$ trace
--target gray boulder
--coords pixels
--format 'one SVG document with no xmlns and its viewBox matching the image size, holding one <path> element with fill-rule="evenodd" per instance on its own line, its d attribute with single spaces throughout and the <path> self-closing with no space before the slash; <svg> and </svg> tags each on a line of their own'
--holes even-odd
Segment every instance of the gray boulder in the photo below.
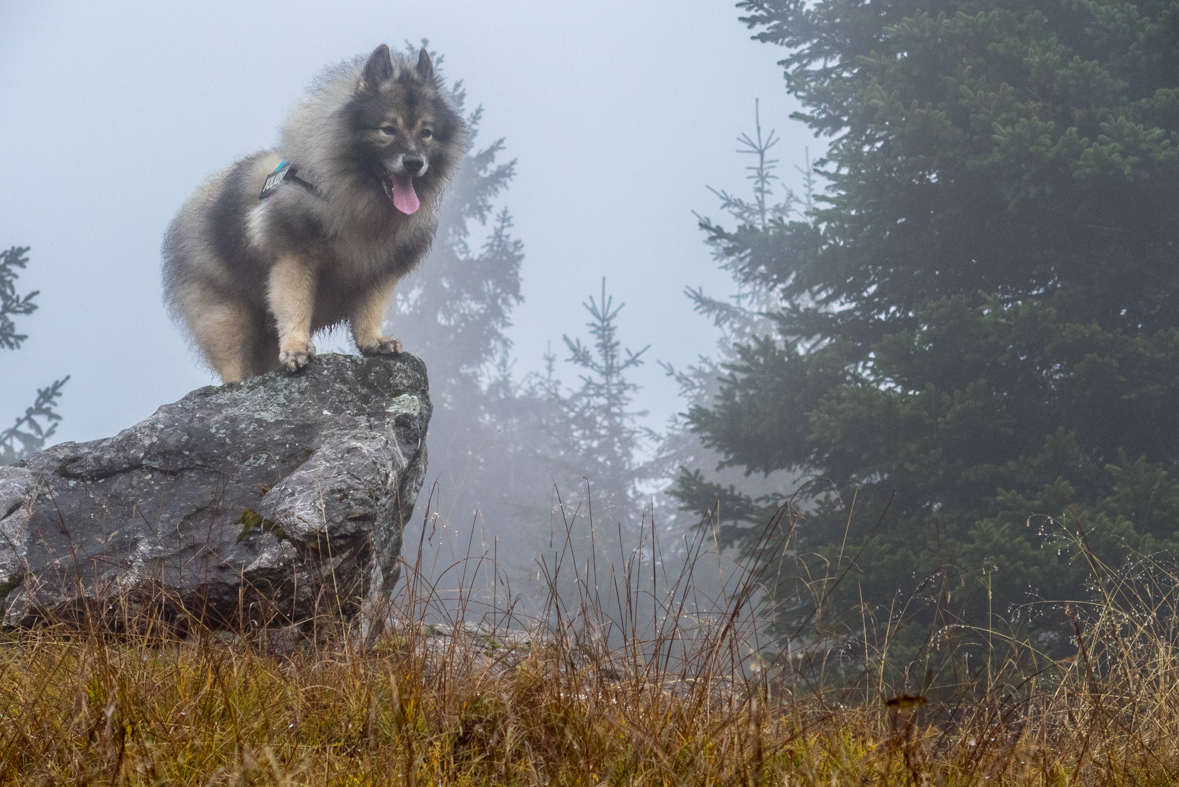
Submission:
<svg viewBox="0 0 1179 787">
<path fill-rule="evenodd" d="M 0 597 L 4 627 L 26 626 L 44 619 L 99 619 L 115 627 L 146 607 L 181 625 L 195 618 L 212 627 L 249 627 L 307 622 L 321 616 L 351 618 L 366 603 L 386 597 L 397 579 L 403 527 L 409 520 L 426 471 L 426 433 L 431 411 L 424 363 L 407 354 L 393 359 L 324 355 L 294 377 L 278 371 L 235 384 L 200 388 L 111 439 L 57 445 L 0 470 Z"/>
</svg>

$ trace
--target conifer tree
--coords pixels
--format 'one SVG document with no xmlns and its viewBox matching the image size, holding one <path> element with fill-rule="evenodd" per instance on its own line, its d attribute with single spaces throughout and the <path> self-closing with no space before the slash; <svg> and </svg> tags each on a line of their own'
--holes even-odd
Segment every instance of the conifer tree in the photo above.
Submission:
<svg viewBox="0 0 1179 787">
<path fill-rule="evenodd" d="M 619 547 L 631 548 L 644 511 L 639 488 L 647 473 L 639 457 L 648 434 L 636 423 L 645 413 L 631 408 L 636 387 L 626 373 L 641 364 L 646 347 L 636 352 L 623 348 L 618 335 L 617 316 L 624 304 L 615 304 L 604 283 L 601 295 L 582 304 L 591 317 L 587 325 L 592 341 L 563 337 L 569 355 L 566 362 L 579 371 L 580 385 L 571 390 L 557 374 L 558 356 L 550 350 L 544 357 L 545 373 L 526 375 L 519 383 L 512 379 L 505 364 L 489 391 L 489 422 L 497 426 L 494 461 L 486 463 L 481 511 L 496 532 L 513 536 L 515 545 L 526 547 L 527 567 L 556 540 L 564 541 L 563 524 L 574 516 L 583 523 L 593 522 L 598 549 L 612 561 L 619 557 Z M 588 540 L 588 528 L 578 527 L 575 538 Z M 621 528 L 626 543 L 619 545 L 617 535 Z"/>
<path fill-rule="evenodd" d="M 29 453 L 39 450 L 54 433 L 61 418 L 56 409 L 62 388 L 70 377 L 66 376 L 39 390 L 34 404 L 26 409 L 24 414 L 18 417 L 12 426 L 0 432 L 0 465 L 12 464 Z M 18 350 L 28 335 L 18 333 L 13 317 L 32 314 L 38 307 L 34 300 L 39 293 L 35 290 L 22 296 L 17 292 L 16 281 L 19 275 L 18 270 L 26 268 L 28 247 L 13 247 L 0 253 L 0 349 Z"/>
<path fill-rule="evenodd" d="M 732 275 L 736 289 L 725 300 L 706 293 L 700 288 L 685 290 L 698 313 L 710 319 L 720 332 L 716 356 L 700 355 L 696 363 L 683 370 L 664 363 L 663 368 L 679 385 L 680 395 L 689 408 L 709 405 L 719 392 L 724 365 L 737 359 L 737 348 L 762 335 L 774 335 L 776 330 L 772 314 L 782 306 L 776 291 L 747 269 L 748 255 L 730 255 L 733 236 L 771 238 L 810 196 L 799 199 L 792 190 L 782 185 L 775 171 L 779 162 L 770 152 L 780 141 L 774 130 L 764 133 L 760 121 L 759 103 L 755 103 L 754 132 L 739 135 L 737 153 L 754 159 L 745 168 L 753 189 L 749 198 L 709 187 L 723 212 L 737 225 L 733 231 L 698 213 L 697 218 L 718 266 Z M 723 463 L 724 456 L 704 445 L 683 413 L 671 418 L 649 472 L 655 477 L 671 479 L 683 472 L 679 486 L 671 490 L 672 496 L 695 502 L 698 496 L 683 489 L 700 489 L 720 505 L 708 515 L 719 534 L 722 546 L 730 546 L 739 532 L 733 522 L 756 521 L 770 516 L 782 492 L 795 487 L 793 475 L 779 472 L 756 478 Z M 686 517 L 676 513 L 662 515 L 669 530 L 682 530 L 693 522 L 696 512 L 689 507 Z M 804 182 L 810 189 L 814 182 L 805 176 Z"/>
<path fill-rule="evenodd" d="M 428 479 L 423 494 L 430 496 L 430 509 L 451 532 L 462 537 L 460 556 L 474 527 L 473 553 L 495 550 L 494 538 L 511 547 L 498 552 L 499 568 L 516 581 L 536 573 L 535 558 L 547 549 L 564 516 L 578 509 L 588 478 L 596 520 L 610 514 L 631 518 L 638 472 L 635 451 L 639 434 L 630 405 L 633 389 L 624 372 L 639 363 L 642 352 L 623 354 L 615 335 L 618 309 L 609 299 L 590 300 L 592 347 L 575 340 L 568 343 L 572 364 L 584 372 L 581 388 L 571 392 L 557 375 L 557 356 L 546 357 L 547 372 L 514 379 L 508 328 L 512 310 L 519 302 L 523 244 L 512 235 L 511 215 L 495 205 L 515 174 L 515 161 L 500 163 L 505 141 L 497 140 L 480 150 L 475 147 L 482 110 L 477 109 L 467 115 L 471 147 L 442 200 L 438 231 L 429 259 L 399 289 L 388 329 L 428 363 L 434 411 L 428 433 Z M 460 110 L 467 97 L 460 81 L 453 90 Z M 432 54 L 437 70 L 443 58 Z M 577 516 L 587 516 L 588 505 Z"/>
<path fill-rule="evenodd" d="M 407 350 L 426 359 L 429 369 L 433 412 L 428 435 L 429 463 L 427 494 L 437 480 L 432 509 L 469 525 L 475 510 L 499 494 L 493 485 L 496 444 L 500 435 L 491 411 L 504 386 L 494 390 L 498 368 L 507 364 L 510 342 L 505 333 L 510 324 L 511 311 L 520 301 L 520 269 L 523 259 L 523 244 L 512 235 L 512 219 L 507 209 L 494 206 L 515 175 L 515 161 L 500 162 L 505 140 L 499 138 L 483 148 L 476 148 L 482 108 L 466 113 L 469 149 L 441 202 L 438 228 L 432 250 L 420 269 L 401 283 L 387 331 L 402 339 Z M 453 100 L 462 113 L 467 95 L 461 80 L 453 83 Z M 442 68 L 443 56 L 431 53 L 436 69 Z M 418 47 L 407 47 L 416 58 Z"/>
<path fill-rule="evenodd" d="M 568 361 L 580 370 L 581 386 L 566 400 L 565 409 L 571 432 L 574 469 L 589 480 L 593 502 L 610 526 L 623 521 L 636 522 L 639 504 L 638 486 L 641 474 L 637 458 L 643 433 L 636 421 L 646 412 L 632 410 L 633 394 L 639 388 L 627 377 L 627 371 L 641 365 L 649 345 L 636 352 L 623 348 L 618 337 L 617 316 L 625 304 L 615 305 L 613 297 L 607 294 L 604 277 L 599 300 L 592 296 L 583 305 L 591 319 L 586 325 L 592 337 L 592 344 L 583 344 L 580 338 L 562 337 L 570 354 Z"/>
<path fill-rule="evenodd" d="M 774 315 L 776 329 L 740 347 L 712 403 L 691 408 L 690 423 L 730 463 L 755 473 L 790 468 L 826 479 L 809 487 L 805 520 L 777 554 L 795 559 L 795 574 L 778 574 L 784 635 L 817 616 L 794 592 L 804 588 L 836 619 L 865 600 L 883 606 L 898 598 L 931 619 L 990 625 L 995 617 L 1026 621 L 1028 601 L 1085 597 L 1092 577 L 1088 556 L 1116 568 L 1131 550 L 1179 549 L 1179 374 L 1179 27 L 1179 4 L 1171 0 L 962 0 L 931 7 L 907 0 L 745 0 L 746 21 L 762 40 L 783 46 L 786 85 L 806 107 L 800 118 L 834 141 L 820 166 L 831 187 L 806 220 L 722 233 L 726 255 L 786 303 Z M 711 505 L 720 490 L 684 476 L 678 490 L 697 510 Z M 1031 627 L 1053 642 L 1060 612 L 1042 605 Z M 919 603 L 930 588 L 952 588 L 953 606 Z"/>
</svg>

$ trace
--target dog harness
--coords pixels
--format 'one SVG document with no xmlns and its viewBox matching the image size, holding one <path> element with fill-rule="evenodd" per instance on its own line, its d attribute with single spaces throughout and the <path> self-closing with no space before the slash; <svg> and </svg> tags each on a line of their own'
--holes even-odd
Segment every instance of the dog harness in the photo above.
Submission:
<svg viewBox="0 0 1179 787">
<path fill-rule="evenodd" d="M 297 176 L 297 168 L 289 163 L 285 158 L 267 178 L 259 197 L 259 202 L 273 194 L 283 182 L 289 180 L 301 186 L 317 197 L 321 196 L 313 184 Z"/>
</svg>

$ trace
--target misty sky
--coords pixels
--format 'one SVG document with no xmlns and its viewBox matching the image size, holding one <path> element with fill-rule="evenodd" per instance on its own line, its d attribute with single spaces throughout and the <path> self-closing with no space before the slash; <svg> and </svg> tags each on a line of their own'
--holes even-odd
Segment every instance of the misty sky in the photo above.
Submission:
<svg viewBox="0 0 1179 787">
<path fill-rule="evenodd" d="M 57 440 L 87 440 L 111 435 L 214 379 L 199 367 L 160 303 L 159 249 L 163 231 L 185 198 L 208 174 L 276 141 L 280 124 L 313 76 L 323 67 L 387 43 L 394 47 L 426 37 L 445 58 L 444 74 L 465 81 L 469 107 L 484 106 L 479 143 L 505 136 L 507 157 L 518 159 L 518 176 L 504 198 L 526 250 L 522 303 L 512 318 L 518 374 L 539 367 L 548 341 L 566 357 L 560 335 L 585 336 L 582 300 L 599 290 L 602 275 L 616 299 L 627 302 L 620 323 L 624 346 L 652 346 L 634 380 L 645 387 L 637 399 L 657 428 L 681 405 L 656 359 L 682 366 L 713 350 L 714 332 L 683 295 L 686 284 L 725 294 L 732 286 L 714 266 L 691 211 L 719 216 L 708 186 L 746 193 L 745 157 L 735 154 L 735 136 L 753 128 L 754 99 L 760 97 L 763 127 L 775 127 L 784 140 L 776 149 L 783 179 L 796 186 L 805 145 L 814 156 L 823 144 L 788 115 L 798 107 L 782 87 L 779 49 L 751 41 L 731 2 L 486 2 L 208 2 L 7 2 L 0 5 L 0 246 L 31 245 L 30 264 L 19 290 L 40 289 L 40 311 L 17 322 L 30 337 L 20 352 L 0 351 L 0 424 L 7 426 L 44 384 L 69 373 Z M 575 371 L 564 368 L 565 382 L 576 383 Z"/>
</svg>

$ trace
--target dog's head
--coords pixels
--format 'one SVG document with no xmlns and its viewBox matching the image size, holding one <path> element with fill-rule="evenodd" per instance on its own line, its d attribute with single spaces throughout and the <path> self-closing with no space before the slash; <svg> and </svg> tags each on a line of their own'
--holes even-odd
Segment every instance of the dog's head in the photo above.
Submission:
<svg viewBox="0 0 1179 787">
<path fill-rule="evenodd" d="M 453 172 L 464 152 L 464 122 L 447 99 L 427 51 L 421 50 L 416 62 L 399 54 L 393 56 L 387 46 L 381 44 L 367 60 L 347 109 L 360 170 L 373 187 L 382 190 L 398 210 L 406 214 L 413 214 L 419 207 L 418 191 L 436 192 Z"/>
</svg>

